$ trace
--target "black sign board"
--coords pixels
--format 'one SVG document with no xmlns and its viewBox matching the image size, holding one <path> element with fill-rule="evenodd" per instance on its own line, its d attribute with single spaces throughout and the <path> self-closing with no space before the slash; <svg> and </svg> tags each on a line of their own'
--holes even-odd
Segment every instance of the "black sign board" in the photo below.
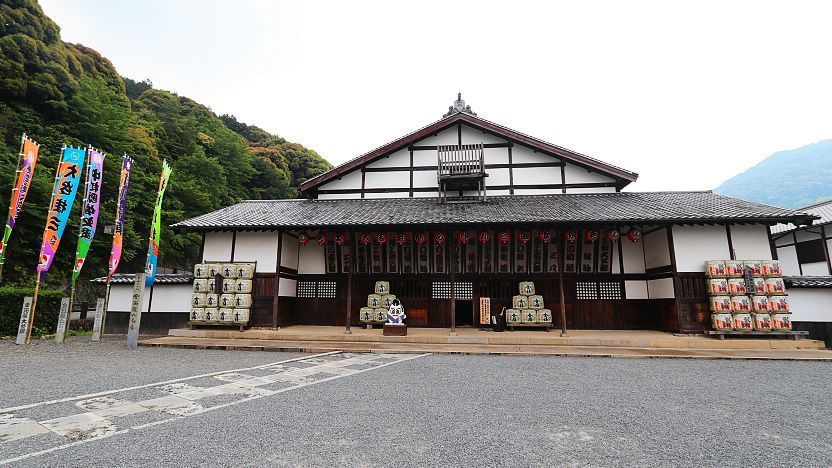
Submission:
<svg viewBox="0 0 832 468">
<path fill-rule="evenodd" d="M 754 274 L 753 268 L 749 266 L 744 266 L 744 272 L 743 277 L 745 282 L 746 290 L 747 294 L 753 294 L 757 292 L 754 280 Z"/>
</svg>

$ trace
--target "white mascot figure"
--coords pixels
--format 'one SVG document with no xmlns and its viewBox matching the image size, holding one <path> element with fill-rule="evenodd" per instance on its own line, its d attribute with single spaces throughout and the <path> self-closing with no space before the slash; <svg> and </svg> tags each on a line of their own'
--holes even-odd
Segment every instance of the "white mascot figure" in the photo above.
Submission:
<svg viewBox="0 0 832 468">
<path fill-rule="evenodd" d="M 403 307 L 401 303 L 398 299 L 394 299 L 391 304 L 388 310 L 387 314 L 388 324 L 395 325 L 404 325 L 403 321 L 406 317 Z"/>
</svg>

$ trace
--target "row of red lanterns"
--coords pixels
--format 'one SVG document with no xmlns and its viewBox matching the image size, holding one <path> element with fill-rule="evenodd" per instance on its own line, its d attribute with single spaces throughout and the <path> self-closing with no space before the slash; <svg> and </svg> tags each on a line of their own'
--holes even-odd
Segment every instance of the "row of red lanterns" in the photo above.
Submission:
<svg viewBox="0 0 832 468">
<path fill-rule="evenodd" d="M 358 233 L 358 241 L 365 245 L 375 242 L 379 244 L 387 244 L 389 240 L 387 233 L 382 232 L 373 234 L 369 233 Z M 627 232 L 626 237 L 633 242 L 639 242 L 642 238 L 642 233 L 640 229 L 633 227 Z M 569 243 L 575 243 L 578 238 L 578 229 L 569 229 L 564 232 L 564 240 Z M 596 242 L 600 237 L 600 230 L 592 229 L 584 232 L 585 241 Z M 457 241 L 466 245 L 471 239 L 471 233 L 467 231 L 461 231 L 456 234 Z M 605 232 L 607 240 L 614 242 L 620 240 L 621 234 L 617 229 L 612 229 Z M 540 230 L 537 235 L 537 239 L 548 244 L 552 239 L 552 234 L 547 230 Z M 491 233 L 487 231 L 480 231 L 477 236 L 477 240 L 482 244 L 488 244 L 491 240 Z M 393 236 L 396 243 L 400 245 L 407 243 L 409 239 L 406 232 L 398 232 Z M 347 233 L 335 233 L 333 237 L 334 244 L 341 245 L 347 243 Z M 531 240 L 531 231 L 519 231 L 517 237 L 519 242 L 525 244 Z M 511 238 L 511 233 L 507 231 L 499 231 L 496 239 L 503 244 L 508 243 Z M 414 241 L 418 244 L 426 244 L 428 237 L 428 233 L 418 232 L 414 234 Z M 300 245 L 307 245 L 311 240 L 311 236 L 303 231 L 298 238 Z M 446 235 L 441 232 L 434 232 L 433 241 L 440 244 L 446 242 Z M 329 237 L 327 233 L 319 233 L 316 240 L 319 245 L 324 245 L 328 243 Z"/>
</svg>

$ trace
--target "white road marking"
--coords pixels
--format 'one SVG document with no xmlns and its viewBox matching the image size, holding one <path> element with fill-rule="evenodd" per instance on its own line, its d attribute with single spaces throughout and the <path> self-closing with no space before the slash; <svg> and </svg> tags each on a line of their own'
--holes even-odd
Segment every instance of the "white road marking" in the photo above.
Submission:
<svg viewBox="0 0 832 468">
<path fill-rule="evenodd" d="M 317 360 L 317 357 L 342 353 L 334 352 L 315 356 L 313 361 L 300 358 L 244 369 L 227 371 L 235 375 L 239 371 L 268 368 L 281 369 L 282 373 L 267 377 L 252 377 L 242 380 L 236 376 L 219 380 L 237 380 L 233 382 L 205 388 L 186 385 L 176 386 L 177 381 L 188 380 L 195 378 L 224 375 L 226 373 L 215 373 L 163 382 L 155 388 L 170 395 L 135 403 L 146 410 L 153 409 L 175 417 L 120 429 L 100 414 L 89 412 L 34 424 L 63 435 L 74 442 L 37 451 L 0 461 L 0 466 L 21 461 L 132 431 L 136 431 L 258 399 L 349 376 L 430 355 L 430 353 L 414 355 L 388 354 L 367 355 L 344 353 L 345 359 L 338 361 Z M 202 406 L 192 401 L 213 394 L 232 394 L 238 393 L 249 396 L 242 399 L 208 407 Z M 85 409 L 91 406 L 98 410 L 128 406 L 134 403 L 111 399 L 106 400 L 97 396 L 77 404 Z M 256 386 L 285 382 L 281 377 L 289 373 L 296 383 L 291 386 L 275 390 L 261 389 Z M 294 361 L 312 363 L 313 367 L 297 368 L 279 364 Z M 154 384 L 100 393 L 106 395 L 139 388 L 148 388 Z M 316 374 L 334 374 L 315 380 L 306 377 Z M 361 369 L 347 369 L 352 365 L 370 365 Z M 374 361 L 379 358 L 392 360 L 385 362 Z M 79 398 L 69 398 L 62 401 L 71 401 Z M 0 421 L 7 415 L 0 414 Z M 29 424 L 25 419 L 23 424 Z"/>
</svg>

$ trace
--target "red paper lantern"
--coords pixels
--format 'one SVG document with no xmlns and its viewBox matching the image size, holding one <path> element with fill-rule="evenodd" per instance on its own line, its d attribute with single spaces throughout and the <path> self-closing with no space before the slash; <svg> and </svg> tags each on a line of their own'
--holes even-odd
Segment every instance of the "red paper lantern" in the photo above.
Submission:
<svg viewBox="0 0 832 468">
<path fill-rule="evenodd" d="M 334 236 L 334 241 L 338 246 L 343 245 L 346 243 L 347 239 L 347 235 L 344 233 L 336 233 Z"/>
<path fill-rule="evenodd" d="M 328 238 L 327 234 L 323 233 L 319 233 L 317 237 L 317 241 L 318 245 L 324 245 L 327 243 L 328 239 Z"/>
<path fill-rule="evenodd" d="M 531 235 L 529 231 L 519 231 L 518 234 L 518 241 L 524 244 L 528 242 L 531 238 Z"/>
<path fill-rule="evenodd" d="M 298 237 L 298 241 L 301 246 L 306 245 L 311 241 L 311 237 L 310 236 L 307 232 L 302 232 Z"/>
<path fill-rule="evenodd" d="M 549 243 L 551 241 L 552 237 L 551 233 L 547 230 L 542 230 L 538 232 L 538 239 L 543 242 L 545 243 Z"/>
<path fill-rule="evenodd" d="M 376 242 L 379 244 L 386 244 L 388 241 L 388 237 L 386 233 L 382 232 L 383 233 L 378 233 L 376 236 Z"/>
<path fill-rule="evenodd" d="M 419 232 L 414 234 L 414 240 L 417 244 L 422 245 L 426 243 L 427 241 L 427 236 L 424 232 Z"/>
<path fill-rule="evenodd" d="M 591 242 L 595 242 L 599 239 L 600 235 L 599 231 L 594 229 L 589 230 L 585 231 L 584 236 L 586 240 Z"/>
<path fill-rule="evenodd" d="M 440 244 L 445 242 L 445 234 L 441 232 L 435 232 L 433 237 L 435 243 L 439 243 Z"/>
<path fill-rule="evenodd" d="M 485 244 L 489 243 L 491 238 L 490 233 L 491 232 L 485 231 L 480 231 L 478 235 L 478 240 L 481 244 Z"/>
<path fill-rule="evenodd" d="M 366 233 L 361 233 L 359 236 L 359 240 L 362 244 L 367 245 L 371 243 L 372 241 L 370 234 Z"/>
<path fill-rule="evenodd" d="M 627 238 L 631 241 L 633 242 L 637 242 L 641 240 L 642 238 L 642 233 L 640 229 L 633 226 L 627 234 Z"/>
<path fill-rule="evenodd" d="M 510 242 L 510 238 L 511 238 L 510 232 L 504 231 L 502 231 L 498 233 L 498 241 L 502 244 L 506 244 Z"/>
<path fill-rule="evenodd" d="M 565 230 L 564 237 L 567 243 L 575 243 L 577 239 L 577 230 L 573 229 Z"/>
<path fill-rule="evenodd" d="M 606 237 L 609 241 L 614 242 L 620 240 L 621 234 L 617 229 L 611 229 L 606 232 Z"/>
<path fill-rule="evenodd" d="M 400 233 L 396 233 L 395 238 L 396 243 L 400 245 L 407 243 L 408 239 L 407 233 L 403 232 L 398 232 Z"/>
<path fill-rule="evenodd" d="M 469 242 L 470 238 L 470 233 L 467 231 L 459 231 L 461 232 L 457 232 L 456 237 L 459 243 L 466 244 Z"/>
</svg>

